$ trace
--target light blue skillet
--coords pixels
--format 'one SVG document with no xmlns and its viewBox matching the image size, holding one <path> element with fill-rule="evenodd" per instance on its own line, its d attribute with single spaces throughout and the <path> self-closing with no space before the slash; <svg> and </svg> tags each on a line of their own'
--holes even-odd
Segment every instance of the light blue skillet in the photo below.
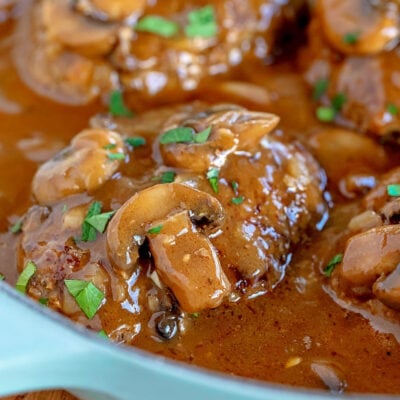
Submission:
<svg viewBox="0 0 400 400">
<path fill-rule="evenodd" d="M 71 323 L 66 319 L 26 298 L 4 283 L 0 281 L 0 396 L 30 391 L 57 388 L 65 388 L 82 399 L 93 400 L 119 399 L 124 400 L 242 400 L 316 400 L 333 399 L 334 397 L 321 392 L 313 392 L 298 389 L 294 390 L 274 385 L 266 385 L 243 379 L 206 371 L 202 369 L 175 362 L 138 350 L 115 345 Z"/>
</svg>

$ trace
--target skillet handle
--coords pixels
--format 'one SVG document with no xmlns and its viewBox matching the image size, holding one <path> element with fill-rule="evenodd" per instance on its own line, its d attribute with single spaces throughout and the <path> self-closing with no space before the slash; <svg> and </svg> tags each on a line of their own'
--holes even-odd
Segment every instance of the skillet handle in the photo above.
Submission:
<svg viewBox="0 0 400 400">
<path fill-rule="evenodd" d="M 64 319 L 46 308 L 21 295 L 4 283 L 0 281 L 0 397 L 12 394 L 43 389 L 67 387 L 79 387 L 84 366 L 84 361 L 91 349 L 90 340 L 71 329 L 65 329 L 65 324 L 70 325 Z"/>
</svg>

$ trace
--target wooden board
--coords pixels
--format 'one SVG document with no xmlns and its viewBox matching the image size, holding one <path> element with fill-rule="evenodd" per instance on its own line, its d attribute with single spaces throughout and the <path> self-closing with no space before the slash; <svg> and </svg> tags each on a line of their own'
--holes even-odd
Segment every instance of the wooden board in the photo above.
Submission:
<svg viewBox="0 0 400 400">
<path fill-rule="evenodd" d="M 45 392 L 42 392 L 32 393 L 14 396 L 2 398 L 0 398 L 2 400 L 77 400 L 76 397 L 75 397 L 68 393 L 64 391 L 49 391 Z"/>
</svg>

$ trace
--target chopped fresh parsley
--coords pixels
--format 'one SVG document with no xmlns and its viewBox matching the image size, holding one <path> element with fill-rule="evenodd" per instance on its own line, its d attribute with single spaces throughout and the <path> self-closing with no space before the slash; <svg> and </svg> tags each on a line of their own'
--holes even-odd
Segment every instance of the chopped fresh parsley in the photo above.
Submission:
<svg viewBox="0 0 400 400">
<path fill-rule="evenodd" d="M 190 38 L 197 37 L 201 37 L 206 38 L 213 37 L 217 34 L 218 28 L 216 21 L 214 6 L 208 5 L 199 9 L 189 12 L 188 17 L 188 23 L 185 28 L 185 32 L 186 36 Z"/>
<path fill-rule="evenodd" d="M 123 160 L 125 158 L 125 154 L 121 153 L 108 153 L 107 156 L 109 159 L 113 161 L 118 160 Z"/>
<path fill-rule="evenodd" d="M 346 44 L 351 45 L 355 45 L 357 42 L 359 38 L 360 34 L 360 32 L 348 32 L 350 33 L 346 33 L 343 37 L 343 42 Z"/>
<path fill-rule="evenodd" d="M 211 126 L 204 130 L 194 135 L 194 142 L 200 144 L 205 143 L 208 139 L 210 135 L 211 131 Z"/>
<path fill-rule="evenodd" d="M 162 134 L 160 138 L 160 144 L 181 143 L 189 143 L 193 141 L 193 135 L 194 131 L 192 128 L 186 127 L 178 127 L 167 131 Z"/>
<path fill-rule="evenodd" d="M 333 108 L 333 107 L 319 106 L 316 111 L 316 115 L 319 121 L 324 122 L 330 122 L 334 121 L 336 114 L 336 112 Z"/>
<path fill-rule="evenodd" d="M 149 229 L 148 229 L 147 233 L 152 234 L 159 234 L 161 231 L 163 227 L 163 225 L 159 224 L 161 225 L 157 225 Z"/>
<path fill-rule="evenodd" d="M 174 22 L 159 16 L 152 15 L 148 15 L 141 18 L 138 22 L 134 27 L 136 31 L 151 33 L 159 35 L 166 38 L 170 38 L 176 36 L 179 30 L 179 25 Z"/>
<path fill-rule="evenodd" d="M 89 219 L 97 215 L 101 214 L 102 205 L 100 201 L 96 201 L 91 204 L 87 213 L 85 217 L 84 221 L 82 225 L 82 229 L 81 240 L 85 242 L 92 241 L 96 240 L 97 235 L 96 228 L 86 221 Z"/>
<path fill-rule="evenodd" d="M 238 196 L 240 197 L 235 197 L 231 199 L 231 202 L 236 205 L 239 205 L 243 203 L 245 198 L 243 197 L 245 196 Z"/>
<path fill-rule="evenodd" d="M 109 337 L 105 331 L 103 330 L 102 330 L 98 332 L 97 335 L 98 336 L 105 339 L 109 339 Z"/>
<path fill-rule="evenodd" d="M 219 174 L 219 169 L 217 168 L 213 168 L 208 171 L 206 176 L 214 192 L 217 193 L 219 192 L 218 184 Z"/>
<path fill-rule="evenodd" d="M 0 273 L 0 281 L 6 280 L 5 279 L 5 278 L 4 274 Z"/>
<path fill-rule="evenodd" d="M 10 227 L 10 232 L 16 234 L 21 232 L 22 230 L 23 221 L 24 220 L 20 219 L 15 224 Z"/>
<path fill-rule="evenodd" d="M 325 268 L 324 268 L 323 272 L 325 276 L 330 277 L 336 266 L 338 264 L 343 261 L 343 254 L 336 254 L 329 262 Z"/>
<path fill-rule="evenodd" d="M 231 183 L 232 189 L 234 193 L 237 197 L 238 194 L 238 191 L 239 185 L 236 181 L 232 181 Z"/>
<path fill-rule="evenodd" d="M 134 113 L 125 105 L 123 97 L 121 90 L 116 90 L 110 93 L 109 102 L 109 111 L 113 116 L 122 117 L 133 117 Z"/>
<path fill-rule="evenodd" d="M 195 313 L 190 313 L 189 316 L 194 319 L 198 319 L 200 315 L 199 312 L 193 312 Z"/>
<path fill-rule="evenodd" d="M 38 300 L 40 304 L 45 305 L 43 306 L 48 306 L 49 299 L 47 298 L 39 298 L 39 300 Z"/>
<path fill-rule="evenodd" d="M 85 218 L 85 222 L 92 226 L 94 228 L 100 233 L 104 233 L 106 227 L 108 223 L 111 218 L 115 213 L 115 211 L 109 211 L 111 212 L 107 212 L 95 215 Z"/>
<path fill-rule="evenodd" d="M 103 301 L 105 296 L 103 292 L 98 289 L 93 283 L 81 280 L 65 280 L 64 282 L 69 292 L 74 298 L 76 302 L 80 308 L 85 314 L 87 318 L 92 319 L 101 305 Z"/>
<path fill-rule="evenodd" d="M 399 197 L 400 195 L 400 184 L 390 184 L 388 185 L 387 186 L 387 194 L 392 197 Z"/>
<path fill-rule="evenodd" d="M 24 270 L 20 274 L 16 283 L 16 288 L 19 292 L 24 293 L 26 293 L 26 289 L 29 282 L 35 273 L 37 269 L 36 265 L 32 261 L 28 261 L 25 266 Z"/>
<path fill-rule="evenodd" d="M 346 95 L 343 93 L 338 93 L 333 97 L 331 102 L 333 109 L 337 112 L 339 112 L 343 107 L 347 100 Z"/>
<path fill-rule="evenodd" d="M 142 137 L 129 137 L 124 140 L 126 144 L 127 144 L 132 147 L 135 148 L 142 146 L 146 144 L 146 139 Z"/>
<path fill-rule="evenodd" d="M 107 150 L 111 150 L 116 148 L 117 145 L 114 143 L 110 143 L 108 144 L 104 146 L 103 145 L 103 149 Z"/>
<path fill-rule="evenodd" d="M 176 175 L 177 174 L 173 171 L 166 171 L 162 173 L 161 176 L 160 181 L 161 179 L 161 183 L 170 183 L 174 182 Z"/>
<path fill-rule="evenodd" d="M 329 84 L 329 80 L 327 79 L 319 79 L 315 84 L 313 91 L 313 100 L 316 101 L 320 100 L 326 92 L 328 88 Z"/>
<path fill-rule="evenodd" d="M 386 109 L 390 114 L 394 116 L 399 114 L 399 109 L 395 104 L 391 103 L 389 103 L 386 108 Z"/>
<path fill-rule="evenodd" d="M 68 207 L 65 203 L 62 208 L 62 214 L 65 214 L 67 212 L 68 208 Z"/>
</svg>

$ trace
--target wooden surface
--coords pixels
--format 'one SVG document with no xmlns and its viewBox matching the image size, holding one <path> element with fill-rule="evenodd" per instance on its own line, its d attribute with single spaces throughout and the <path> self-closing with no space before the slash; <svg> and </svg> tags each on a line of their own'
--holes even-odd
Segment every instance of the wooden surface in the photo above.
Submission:
<svg viewBox="0 0 400 400">
<path fill-rule="evenodd" d="M 64 391 L 52 391 L 48 392 L 40 392 L 14 396 L 0 398 L 0 400 L 77 400 L 75 397 Z"/>
</svg>

